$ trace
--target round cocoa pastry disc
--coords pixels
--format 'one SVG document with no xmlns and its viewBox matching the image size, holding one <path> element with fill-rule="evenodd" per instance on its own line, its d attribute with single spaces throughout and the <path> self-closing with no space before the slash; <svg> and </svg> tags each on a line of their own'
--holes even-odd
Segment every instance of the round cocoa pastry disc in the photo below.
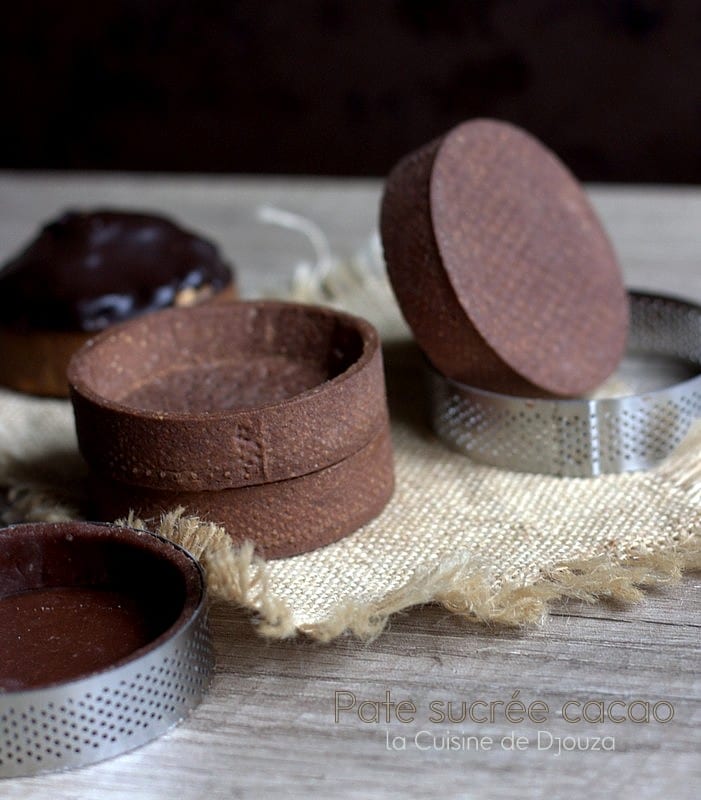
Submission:
<svg viewBox="0 0 701 800">
<path fill-rule="evenodd" d="M 577 396 L 594 388 L 614 371 L 624 351 L 628 326 L 628 301 L 615 253 L 583 189 L 563 164 L 535 138 L 509 124 L 489 120 L 468 121 L 400 161 L 388 178 L 382 205 L 381 228 L 389 275 L 401 308 L 418 342 L 435 366 L 450 378 L 487 389 L 519 394 Z"/>
</svg>

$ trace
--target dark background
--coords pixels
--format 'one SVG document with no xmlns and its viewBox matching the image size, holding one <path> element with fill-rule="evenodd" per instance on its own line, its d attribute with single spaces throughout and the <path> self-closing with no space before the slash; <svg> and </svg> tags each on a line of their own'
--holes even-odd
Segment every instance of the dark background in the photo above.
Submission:
<svg viewBox="0 0 701 800">
<path fill-rule="evenodd" d="M 469 117 L 489 116 L 512 120 L 533 132 L 557 152 L 581 178 L 608 181 L 701 182 L 701 2 L 638 0 L 233 0 L 210 2 L 152 0 L 35 2 L 3 4 L 0 26 L 0 167 L 263 173 L 384 174 L 401 155 Z"/>
</svg>

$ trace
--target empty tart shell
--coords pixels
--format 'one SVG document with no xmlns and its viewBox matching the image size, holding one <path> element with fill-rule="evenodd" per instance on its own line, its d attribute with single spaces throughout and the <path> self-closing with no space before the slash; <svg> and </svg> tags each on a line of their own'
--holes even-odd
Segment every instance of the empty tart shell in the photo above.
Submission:
<svg viewBox="0 0 701 800">
<path fill-rule="evenodd" d="M 260 301 L 159 312 L 104 332 L 76 354 L 68 370 L 80 449 L 92 469 L 93 514 L 109 520 L 133 510 L 148 518 L 178 506 L 225 527 L 235 541 L 252 540 L 267 557 L 279 557 L 309 550 L 339 539 L 379 514 L 393 492 L 393 467 L 381 351 L 376 329 L 362 319 L 328 309 L 289 303 Z"/>
<path fill-rule="evenodd" d="M 359 318 L 327 309 L 291 303 L 259 301 L 159 312 L 108 330 L 87 344 L 71 361 L 69 376 L 80 450 L 92 468 L 101 475 L 132 485 L 163 490 L 208 491 L 267 483 L 307 474 L 338 462 L 362 449 L 388 422 L 380 340 L 373 326 Z"/>
</svg>

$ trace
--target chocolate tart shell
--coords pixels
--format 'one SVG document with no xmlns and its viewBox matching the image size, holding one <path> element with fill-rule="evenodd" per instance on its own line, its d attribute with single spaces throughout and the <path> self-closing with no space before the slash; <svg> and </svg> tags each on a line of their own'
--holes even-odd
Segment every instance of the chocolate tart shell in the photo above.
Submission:
<svg viewBox="0 0 701 800">
<path fill-rule="evenodd" d="M 380 341 L 374 328 L 362 319 L 328 309 L 289 303 L 259 301 L 231 303 L 155 313 L 108 330 L 84 346 L 72 360 L 68 371 L 80 450 L 94 472 L 105 479 L 132 486 L 163 491 L 207 492 L 277 482 L 316 472 L 337 463 L 362 450 L 388 423 Z"/>
<path fill-rule="evenodd" d="M 575 397 L 594 388 L 613 372 L 624 352 L 628 327 L 628 303 L 616 255 L 584 191 L 564 165 L 536 139 L 512 125 L 490 120 L 475 120 L 464 123 L 400 161 L 388 177 L 382 202 L 381 231 L 390 280 L 403 312 L 419 344 L 436 368 L 448 377 L 480 388 L 529 396 L 547 394 Z"/>
<path fill-rule="evenodd" d="M 21 524 L 0 530 L 0 603 L 7 639 L 0 648 L 0 687 L 3 691 L 43 687 L 88 675 L 122 662 L 145 648 L 153 648 L 163 638 L 185 624 L 202 601 L 204 591 L 199 568 L 190 555 L 158 536 L 121 527 L 86 522 Z M 18 602 L 36 596 L 40 605 Z M 76 593 L 76 606 L 72 608 L 68 591 Z M 45 627 L 50 636 L 41 635 Z"/>
<path fill-rule="evenodd" d="M 364 448 L 340 462 L 318 471 L 288 480 L 217 491 L 161 491 L 131 486 L 94 475 L 90 479 L 93 513 L 104 519 L 114 519 L 125 515 L 132 510 L 141 518 L 150 519 L 181 505 L 186 512 L 223 525 L 235 543 L 252 540 L 258 553 L 267 558 L 279 558 L 303 553 L 334 542 L 351 533 L 377 516 L 391 497 L 394 486 L 393 461 L 389 428 L 385 425 Z"/>
<path fill-rule="evenodd" d="M 127 752 L 164 733 L 198 705 L 210 681 L 213 659 L 208 627 L 203 573 L 195 560 L 179 546 L 147 532 L 92 523 L 29 523 L 0 530 L 0 689 L 0 777 L 16 777 L 83 766 Z"/>
</svg>

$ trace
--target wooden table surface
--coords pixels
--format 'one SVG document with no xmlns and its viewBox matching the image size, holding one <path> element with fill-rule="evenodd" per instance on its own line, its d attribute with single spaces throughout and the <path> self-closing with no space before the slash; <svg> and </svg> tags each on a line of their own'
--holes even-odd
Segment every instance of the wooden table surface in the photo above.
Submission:
<svg viewBox="0 0 701 800">
<path fill-rule="evenodd" d="M 300 640 L 269 643 L 257 637 L 245 616 L 234 608 L 213 608 L 212 618 L 217 664 L 213 685 L 203 704 L 175 730 L 137 751 L 90 768 L 34 778 L 0 781 L 0 798 L 177 798 L 354 797 L 524 798 L 539 797 L 698 798 L 701 734 L 698 576 L 687 576 L 680 585 L 653 591 L 643 604 L 630 608 L 557 604 L 544 628 L 516 631 L 489 629 L 462 621 L 435 607 L 416 608 L 394 619 L 389 629 L 370 645 L 346 637 L 327 646 Z M 111 205 L 163 209 L 215 237 L 238 267 L 244 293 L 250 296 L 289 277 L 296 261 L 313 258 L 306 242 L 296 234 L 257 223 L 256 207 L 266 203 L 306 215 L 320 225 L 337 251 L 350 254 L 375 226 L 380 188 L 378 181 L 102 176 L 29 175 L 0 173 L 0 260 L 33 234 L 37 223 L 67 206 Z M 595 187 L 590 190 L 617 247 L 629 285 L 685 295 L 701 301 L 701 190 Z M 357 701 L 411 700 L 418 708 L 413 722 L 386 721 L 364 723 L 350 710 L 333 719 L 335 692 L 352 692 Z M 632 702 L 656 703 L 659 718 L 675 709 L 670 722 L 567 722 L 562 715 L 563 705 L 592 700 L 643 716 L 645 707 Z M 430 703 L 469 702 L 494 701 L 494 723 L 431 724 Z M 515 692 L 526 705 L 540 699 L 550 708 L 546 723 L 512 723 L 503 714 Z M 440 749 L 445 733 L 472 738 L 459 741 L 460 749 Z"/>
</svg>

